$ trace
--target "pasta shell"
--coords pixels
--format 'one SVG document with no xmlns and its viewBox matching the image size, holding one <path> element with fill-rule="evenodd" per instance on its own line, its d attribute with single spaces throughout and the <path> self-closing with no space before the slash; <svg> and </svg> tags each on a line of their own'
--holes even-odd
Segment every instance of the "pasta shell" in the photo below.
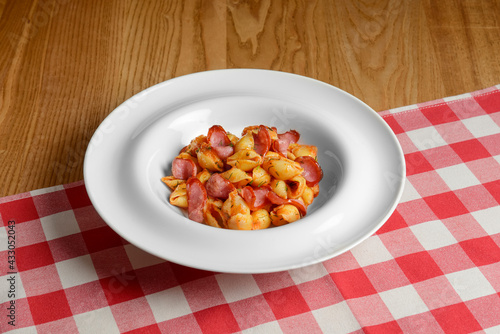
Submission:
<svg viewBox="0 0 500 334">
<path fill-rule="evenodd" d="M 264 229 L 268 228 L 270 226 L 271 222 L 270 216 L 268 211 L 264 209 L 260 209 L 253 212 L 251 213 L 253 221 L 252 228 L 253 230 Z"/>
<path fill-rule="evenodd" d="M 295 221 L 300 219 L 300 214 L 298 209 L 293 205 L 289 204 L 285 204 L 277 207 L 271 212 L 270 217 L 272 224 L 276 226 L 281 226 Z"/>
<path fill-rule="evenodd" d="M 301 197 L 306 187 L 307 187 L 305 178 L 299 175 L 298 175 L 286 181 L 287 185 L 287 197 L 290 198 L 297 198 Z"/>
<path fill-rule="evenodd" d="M 281 157 L 269 157 L 264 159 L 262 166 L 270 175 L 276 179 L 283 180 L 289 180 L 295 176 L 299 175 L 304 171 L 300 164 L 287 158 Z"/>
<path fill-rule="evenodd" d="M 237 152 L 231 156 L 227 158 L 227 164 L 231 166 L 236 167 L 244 171 L 250 171 L 254 168 L 258 166 L 262 163 L 262 157 L 253 150 L 244 149 Z"/>
<path fill-rule="evenodd" d="M 184 182 L 186 181 L 184 180 L 176 179 L 175 177 L 171 176 L 167 176 L 162 178 L 161 177 L 161 181 L 165 183 L 169 188 L 173 190 L 179 185 Z"/>
<path fill-rule="evenodd" d="M 187 183 L 183 182 L 175 188 L 175 189 L 170 196 L 170 203 L 178 207 L 184 208 L 188 208 L 187 195 L 186 184 Z"/>
<path fill-rule="evenodd" d="M 251 230 L 253 226 L 253 219 L 251 215 L 249 214 L 237 214 L 233 216 L 227 221 L 227 225 L 229 229 L 240 230 Z"/>
<path fill-rule="evenodd" d="M 197 151 L 197 158 L 199 165 L 203 168 L 213 172 L 222 172 L 224 164 L 222 161 L 211 147 L 211 146 L 207 144 L 203 144 L 201 148 Z"/>
</svg>

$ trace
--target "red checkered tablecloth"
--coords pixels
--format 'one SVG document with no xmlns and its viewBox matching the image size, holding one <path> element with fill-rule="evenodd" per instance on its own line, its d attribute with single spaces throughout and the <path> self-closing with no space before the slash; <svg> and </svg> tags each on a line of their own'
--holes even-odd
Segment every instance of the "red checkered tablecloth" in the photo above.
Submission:
<svg viewBox="0 0 500 334">
<path fill-rule="evenodd" d="M 380 113 L 396 134 L 404 150 L 407 166 L 407 180 L 403 196 L 394 214 L 377 233 L 347 253 L 319 264 L 295 270 L 268 274 L 240 275 L 209 272 L 188 268 L 153 257 L 122 239 L 105 224 L 92 207 L 82 182 L 33 191 L 0 199 L 0 287 L 0 331 L 4 333 L 285 333 L 500 333 L 500 85 L 481 91 Z"/>
</svg>

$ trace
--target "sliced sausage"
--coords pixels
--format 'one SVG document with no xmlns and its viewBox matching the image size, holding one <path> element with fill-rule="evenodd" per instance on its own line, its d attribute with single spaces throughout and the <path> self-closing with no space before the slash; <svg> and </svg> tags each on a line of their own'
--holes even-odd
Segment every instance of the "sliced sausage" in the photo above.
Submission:
<svg viewBox="0 0 500 334">
<path fill-rule="evenodd" d="M 218 173 L 214 173 L 209 178 L 205 185 L 207 193 L 210 196 L 222 199 L 227 199 L 229 195 L 235 188 L 233 184 L 228 180 L 224 178 Z"/>
<path fill-rule="evenodd" d="M 304 170 L 301 175 L 306 179 L 307 186 L 312 187 L 318 184 L 321 180 L 323 176 L 323 172 L 318 162 L 313 158 L 309 156 L 301 156 L 294 160 L 299 163 Z"/>
<path fill-rule="evenodd" d="M 185 159 L 175 158 L 172 163 L 172 175 L 177 179 L 187 180 L 189 178 L 193 176 L 196 176 L 197 172 L 197 167 L 193 160 L 187 159 Z"/>
<path fill-rule="evenodd" d="M 188 208 L 188 217 L 192 220 L 203 224 L 204 219 L 203 215 L 207 200 L 207 193 L 205 188 L 199 179 L 195 177 L 191 177 L 186 181 L 186 185 Z"/>
</svg>

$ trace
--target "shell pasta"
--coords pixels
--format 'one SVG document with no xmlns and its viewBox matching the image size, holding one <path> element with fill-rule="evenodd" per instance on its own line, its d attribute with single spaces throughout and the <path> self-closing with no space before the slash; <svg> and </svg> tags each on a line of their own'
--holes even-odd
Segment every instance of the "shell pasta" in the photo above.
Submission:
<svg viewBox="0 0 500 334">
<path fill-rule="evenodd" d="M 195 138 L 179 152 L 178 156 L 172 161 L 172 175 L 165 176 L 161 180 L 171 191 L 169 198 L 170 204 L 186 210 L 190 219 L 213 227 L 242 230 L 255 230 L 284 225 L 296 221 L 306 215 L 307 209 L 319 192 L 319 183 L 324 175 L 317 159 L 317 147 L 299 143 L 300 135 L 295 129 L 279 134 L 276 128 L 259 125 L 244 128 L 240 137 L 227 132 L 219 125 L 214 125 L 209 130 L 207 135 L 201 135 Z"/>
</svg>

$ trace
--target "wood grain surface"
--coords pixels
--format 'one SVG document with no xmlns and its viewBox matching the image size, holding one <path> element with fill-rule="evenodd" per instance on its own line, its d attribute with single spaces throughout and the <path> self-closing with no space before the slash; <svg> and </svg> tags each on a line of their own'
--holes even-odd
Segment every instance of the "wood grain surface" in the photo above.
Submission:
<svg viewBox="0 0 500 334">
<path fill-rule="evenodd" d="M 379 111 L 485 88 L 500 83 L 500 0 L 385 1 L 277 0 L 189 0 L 185 1 L 121 0 L 0 0 L 0 196 L 81 180 L 84 154 L 91 135 L 103 119 L 124 100 L 152 85 L 184 74 L 220 68 L 262 68 L 296 73 L 318 79 L 346 90 Z"/>
</svg>

